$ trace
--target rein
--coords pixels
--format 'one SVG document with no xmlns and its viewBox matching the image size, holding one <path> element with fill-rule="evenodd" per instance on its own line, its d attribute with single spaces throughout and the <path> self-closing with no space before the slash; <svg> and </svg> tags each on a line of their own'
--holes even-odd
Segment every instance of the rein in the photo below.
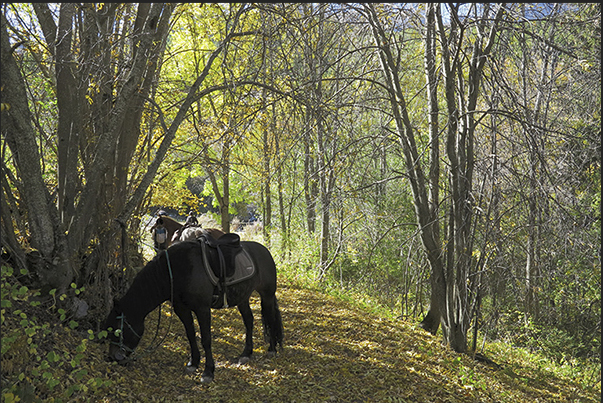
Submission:
<svg viewBox="0 0 603 403">
<path fill-rule="evenodd" d="M 159 333 L 161 317 L 162 302 L 159 306 L 158 321 L 155 335 L 151 341 L 150 346 L 141 353 L 136 354 L 135 350 L 126 346 L 123 342 L 123 336 L 124 324 L 131 330 L 138 339 L 142 339 L 142 335 L 138 334 L 127 320 L 126 315 L 122 312 L 120 316 L 116 316 L 120 321 L 119 343 L 111 341 L 110 343 L 118 346 L 121 351 L 125 354 L 127 352 L 131 353 L 131 355 L 123 358 L 128 361 L 133 361 L 138 358 L 149 354 L 153 352 L 161 345 L 162 345 L 170 331 L 173 314 L 170 317 L 170 319 L 167 332 L 159 342 L 154 347 L 153 345 Z M 174 292 L 173 287 L 173 275 L 168 252 L 166 248 L 165 252 L 170 280 L 170 303 L 173 311 Z M 141 241 L 145 245 L 151 247 L 157 251 L 158 249 Z"/>
</svg>

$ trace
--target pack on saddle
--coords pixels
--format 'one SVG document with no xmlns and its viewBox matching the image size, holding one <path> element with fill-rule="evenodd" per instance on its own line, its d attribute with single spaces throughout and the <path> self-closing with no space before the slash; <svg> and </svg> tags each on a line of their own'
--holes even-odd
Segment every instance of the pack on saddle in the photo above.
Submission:
<svg viewBox="0 0 603 403">
<path fill-rule="evenodd" d="M 212 308 L 217 309 L 228 307 L 227 292 L 228 287 L 245 280 L 254 275 L 255 271 L 254 263 L 248 253 L 241 247 L 239 235 L 232 233 L 222 235 L 218 240 L 208 234 L 204 234 L 197 238 L 201 248 L 205 267 L 210 280 L 214 286 L 212 304 Z"/>
</svg>

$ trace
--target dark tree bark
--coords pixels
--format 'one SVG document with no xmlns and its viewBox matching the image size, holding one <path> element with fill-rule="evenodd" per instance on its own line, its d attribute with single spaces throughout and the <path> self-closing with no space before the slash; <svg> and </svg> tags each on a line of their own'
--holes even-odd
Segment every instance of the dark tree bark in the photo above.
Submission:
<svg viewBox="0 0 603 403">
<path fill-rule="evenodd" d="M 30 235 L 30 244 L 37 252 L 30 268 L 40 279 L 51 287 L 64 291 L 73 277 L 73 271 L 66 256 L 65 240 L 62 229 L 57 220 L 57 212 L 42 176 L 41 159 L 38 149 L 35 132 L 31 119 L 26 92 L 26 85 L 13 55 L 7 30 L 7 22 L 3 14 L 1 20 L 2 102 L 6 106 L 2 112 L 1 130 L 12 153 L 15 164 L 22 183 L 21 189 L 23 193 L 22 206 L 27 212 Z M 13 231 L 12 222 L 3 219 L 4 230 Z"/>
</svg>

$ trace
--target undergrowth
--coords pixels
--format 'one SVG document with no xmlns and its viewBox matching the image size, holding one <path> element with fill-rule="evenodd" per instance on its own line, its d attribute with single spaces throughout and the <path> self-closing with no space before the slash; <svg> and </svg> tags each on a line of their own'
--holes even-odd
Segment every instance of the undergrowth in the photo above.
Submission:
<svg viewBox="0 0 603 403">
<path fill-rule="evenodd" d="M 1 343 L 2 365 L 2 402 L 31 401 L 67 401 L 77 392 L 94 394 L 111 385 L 111 380 L 103 377 L 90 377 L 88 366 L 83 363 L 89 344 L 99 337 L 91 330 L 81 329 L 78 322 L 72 318 L 67 303 L 70 299 L 67 294 L 57 295 L 56 290 L 50 290 L 47 296 L 42 296 L 39 290 L 31 290 L 17 281 L 11 267 L 1 266 L 1 316 L 2 336 Z M 78 296 L 83 291 L 72 284 L 70 292 Z"/>
</svg>

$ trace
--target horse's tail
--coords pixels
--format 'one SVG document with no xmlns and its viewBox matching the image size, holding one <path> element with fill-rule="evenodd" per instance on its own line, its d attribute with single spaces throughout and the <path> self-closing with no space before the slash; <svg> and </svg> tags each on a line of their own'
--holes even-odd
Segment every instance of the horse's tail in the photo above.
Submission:
<svg viewBox="0 0 603 403">
<path fill-rule="evenodd" d="M 281 314 L 276 297 L 275 295 L 270 303 L 262 299 L 261 306 L 261 311 L 265 342 L 270 343 L 269 351 L 276 351 L 276 346 L 284 347 L 282 346 L 284 331 Z"/>
</svg>

